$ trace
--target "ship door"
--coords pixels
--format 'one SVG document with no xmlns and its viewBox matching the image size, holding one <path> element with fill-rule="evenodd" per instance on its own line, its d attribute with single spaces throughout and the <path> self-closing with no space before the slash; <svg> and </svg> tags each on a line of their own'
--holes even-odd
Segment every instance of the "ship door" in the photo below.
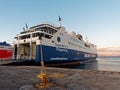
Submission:
<svg viewBox="0 0 120 90">
<path fill-rule="evenodd" d="M 30 54 L 29 50 L 30 52 L 30 48 L 29 43 L 24 43 L 26 44 L 20 44 L 19 47 L 19 53 L 20 59 L 29 59 Z"/>
<path fill-rule="evenodd" d="M 36 54 L 35 50 L 36 52 L 36 43 L 34 42 L 32 42 L 31 46 L 30 43 L 19 44 L 19 48 L 18 49 L 16 45 L 15 48 L 16 48 L 15 51 L 15 55 L 17 55 L 18 53 L 19 59 L 33 60 L 35 59 Z"/>
<path fill-rule="evenodd" d="M 25 43 L 23 48 L 24 50 L 24 57 L 25 59 L 29 59 L 30 55 L 30 46 L 28 42 L 26 45 Z"/>
<path fill-rule="evenodd" d="M 35 59 L 36 54 L 35 50 L 36 52 L 36 43 L 34 42 L 32 42 L 31 46 L 29 43 L 25 44 L 23 44 L 23 51 L 24 59 L 33 60 Z"/>
</svg>

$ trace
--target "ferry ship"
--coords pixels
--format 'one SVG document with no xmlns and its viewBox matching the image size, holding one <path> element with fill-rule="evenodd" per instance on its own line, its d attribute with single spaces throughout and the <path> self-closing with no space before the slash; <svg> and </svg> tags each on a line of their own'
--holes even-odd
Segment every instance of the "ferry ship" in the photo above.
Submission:
<svg viewBox="0 0 120 90">
<path fill-rule="evenodd" d="M 7 60 L 12 59 L 13 53 L 13 47 L 9 44 L 5 42 L 0 42 L 0 60 Z"/>
<path fill-rule="evenodd" d="M 66 31 L 65 27 L 60 25 L 61 26 L 57 26 L 49 23 L 43 23 L 29 28 L 23 29 L 25 30 L 21 32 L 15 36 L 14 47 L 15 48 L 14 53 L 15 58 L 20 60 L 22 59 L 27 60 L 31 60 L 37 63 L 41 61 L 42 60 L 46 63 L 65 63 L 81 61 L 86 60 L 94 59 L 98 56 L 97 55 L 96 45 L 90 43 L 83 40 L 83 38 L 81 34 L 77 34 L 74 32 L 70 32 Z"/>
</svg>

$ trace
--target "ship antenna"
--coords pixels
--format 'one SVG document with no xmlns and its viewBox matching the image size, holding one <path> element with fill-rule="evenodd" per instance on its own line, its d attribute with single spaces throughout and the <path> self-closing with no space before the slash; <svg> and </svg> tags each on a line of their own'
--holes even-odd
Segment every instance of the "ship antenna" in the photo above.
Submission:
<svg viewBox="0 0 120 90">
<path fill-rule="evenodd" d="M 62 20 L 60 16 L 59 16 L 58 20 L 61 28 L 61 22 Z"/>
<path fill-rule="evenodd" d="M 23 26 L 23 31 L 25 31 L 25 28 Z"/>
<path fill-rule="evenodd" d="M 28 26 L 26 22 L 25 27 L 26 25 L 26 30 L 28 30 Z"/>
</svg>

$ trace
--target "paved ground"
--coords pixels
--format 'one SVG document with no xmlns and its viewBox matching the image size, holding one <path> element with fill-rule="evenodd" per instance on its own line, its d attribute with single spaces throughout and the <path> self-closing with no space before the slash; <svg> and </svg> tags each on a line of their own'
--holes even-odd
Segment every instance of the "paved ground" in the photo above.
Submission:
<svg viewBox="0 0 120 90">
<path fill-rule="evenodd" d="M 47 67 L 46 69 L 49 79 L 49 83 L 54 84 L 50 87 L 41 89 L 36 88 L 35 86 L 39 81 L 40 80 L 36 77 L 40 72 L 40 67 L 38 66 L 0 66 L 0 90 L 120 90 L 120 72 L 113 72 L 105 71 L 91 70 L 69 69 L 57 68 L 53 68 Z"/>
</svg>

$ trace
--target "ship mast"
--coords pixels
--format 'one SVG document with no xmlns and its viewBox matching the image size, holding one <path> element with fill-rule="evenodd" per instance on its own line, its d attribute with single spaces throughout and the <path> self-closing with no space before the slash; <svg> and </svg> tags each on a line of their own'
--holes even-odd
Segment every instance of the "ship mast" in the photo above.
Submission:
<svg viewBox="0 0 120 90">
<path fill-rule="evenodd" d="M 61 28 L 61 22 L 62 20 L 60 16 L 59 15 L 58 21 Z"/>
</svg>

